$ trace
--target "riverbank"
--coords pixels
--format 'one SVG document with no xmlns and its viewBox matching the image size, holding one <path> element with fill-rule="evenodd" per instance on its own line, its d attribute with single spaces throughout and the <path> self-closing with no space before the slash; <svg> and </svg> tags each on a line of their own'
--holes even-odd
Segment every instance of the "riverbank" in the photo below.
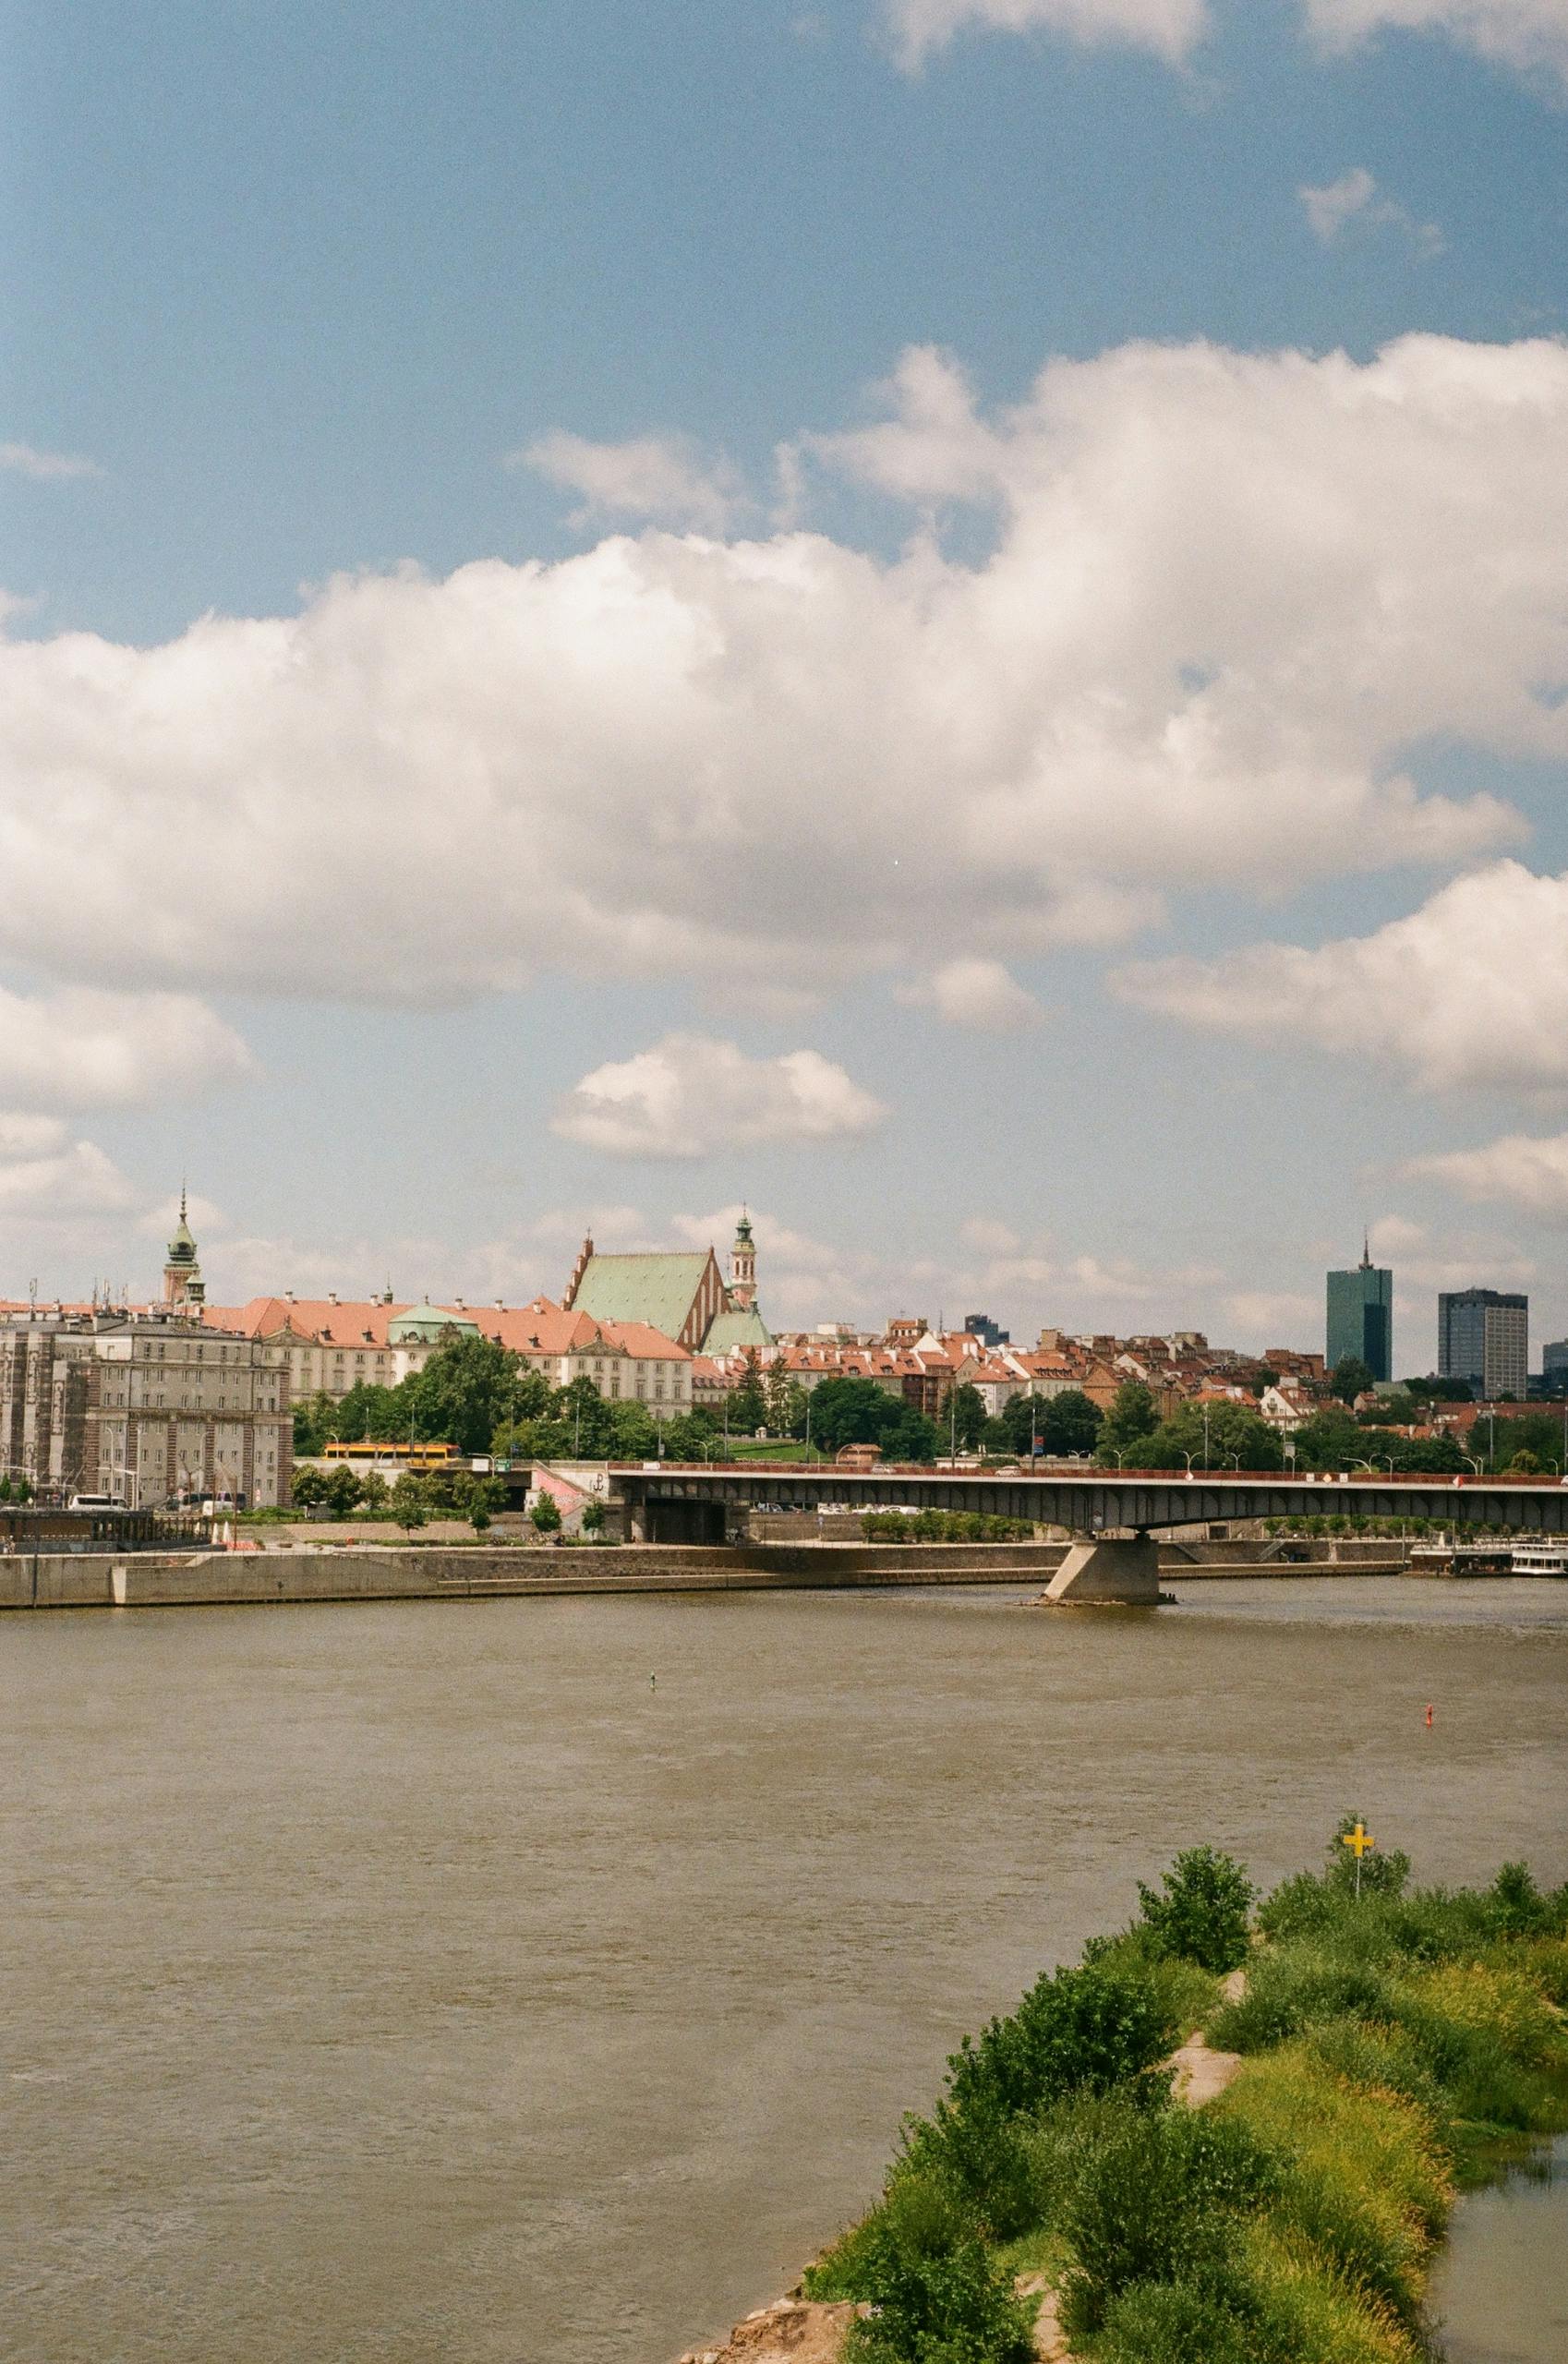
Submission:
<svg viewBox="0 0 1568 2364">
<path fill-rule="evenodd" d="M 1416 2364 L 1429 2352 L 1426 2289 L 1456 2190 L 1493 2173 L 1502 2142 L 1568 2125 L 1568 1888 L 1542 1897 L 1522 1864 L 1506 1865 L 1488 1889 L 1406 1891 L 1406 1859 L 1373 1851 L 1357 1870 L 1337 1836 L 1324 1873 L 1286 1879 L 1248 1922 L 1254 1891 L 1236 1864 L 1204 1848 L 1179 1858 L 1128 1931 L 1086 1947 L 1080 1967 L 1043 1976 L 1014 2012 L 960 2046 L 930 2117 L 908 2119 L 880 2201 L 809 2269 L 794 2303 L 749 2317 L 726 2346 L 690 2351 L 681 2364 L 773 2364 L 808 2351 L 816 2364 L 918 2364 L 935 2356 L 995 2364 Z"/>
</svg>

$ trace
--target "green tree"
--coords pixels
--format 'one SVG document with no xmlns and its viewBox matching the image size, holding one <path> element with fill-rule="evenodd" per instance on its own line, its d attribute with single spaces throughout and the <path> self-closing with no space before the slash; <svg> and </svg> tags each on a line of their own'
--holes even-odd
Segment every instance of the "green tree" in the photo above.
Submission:
<svg viewBox="0 0 1568 2364">
<path fill-rule="evenodd" d="M 1204 1406 L 1192 1403 L 1185 1404 L 1155 1431 L 1142 1449 L 1146 1467 L 1163 1469 L 1185 1468 L 1190 1454 L 1192 1466 L 1222 1469 L 1232 1464 L 1245 1470 L 1278 1470 L 1284 1462 L 1280 1437 L 1250 1405 L 1228 1399 Z"/>
<path fill-rule="evenodd" d="M 332 1435 L 349 1442 L 398 1441 L 408 1435 L 409 1417 L 402 1388 L 393 1389 L 381 1384 L 360 1382 L 346 1393 L 334 1408 Z"/>
<path fill-rule="evenodd" d="M 884 1456 L 891 1462 L 930 1465 L 935 1460 L 941 1441 L 937 1426 L 917 1408 L 907 1404 L 897 1404 L 893 1418 L 885 1426 L 879 1441 Z"/>
<path fill-rule="evenodd" d="M 419 1372 L 411 1375 L 397 1392 L 407 1424 L 404 1431 L 418 1440 L 450 1441 L 464 1454 L 488 1454 L 497 1429 L 543 1408 L 549 1398 L 548 1385 L 513 1352 L 482 1336 L 458 1338 L 439 1349 Z"/>
<path fill-rule="evenodd" d="M 319 1391 L 295 1405 L 293 1410 L 294 1454 L 297 1460 L 320 1455 L 327 1442 L 337 1436 L 337 1407 L 332 1397 L 324 1391 Z"/>
<path fill-rule="evenodd" d="M 379 1516 L 386 1512 L 390 1499 L 390 1490 L 386 1479 L 379 1471 L 370 1470 L 361 1481 L 360 1507 L 368 1515 Z"/>
<path fill-rule="evenodd" d="M 389 1507 L 397 1525 L 408 1535 L 423 1527 L 428 1520 L 429 1509 L 429 1493 L 425 1481 L 412 1471 L 405 1470 L 400 1473 L 390 1491 Z"/>
<path fill-rule="evenodd" d="M 1139 1882 L 1142 1923 L 1156 1958 L 1182 1957 L 1217 1973 L 1231 1971 L 1246 1960 L 1248 1948 L 1248 1914 L 1257 1891 L 1236 1861 L 1205 1844 L 1181 1852 L 1163 1876 L 1159 1891 Z"/>
<path fill-rule="evenodd" d="M 820 1381 L 811 1394 L 811 1433 L 814 1441 L 826 1453 L 835 1453 L 850 1442 L 880 1442 L 905 1407 L 902 1401 L 868 1378 L 834 1376 Z"/>
<path fill-rule="evenodd" d="M 981 1444 L 987 1420 L 984 1400 L 973 1383 L 964 1382 L 953 1391 L 948 1406 L 949 1439 L 954 1439 L 962 1450 L 973 1452 Z"/>
<path fill-rule="evenodd" d="M 781 1351 L 768 1367 L 764 1384 L 766 1429 L 770 1437 L 778 1439 L 790 1435 L 790 1393 L 792 1383 Z"/>
<path fill-rule="evenodd" d="M 1046 1400 L 1041 1409 L 1039 1433 L 1043 1450 L 1051 1455 L 1087 1454 L 1094 1453 L 1103 1421 L 1101 1411 L 1080 1390 L 1070 1389 Z"/>
<path fill-rule="evenodd" d="M 553 1496 L 547 1492 L 541 1492 L 532 1506 L 529 1514 L 533 1526 L 540 1536 L 559 1532 L 562 1524 L 561 1510 Z"/>
<path fill-rule="evenodd" d="M 1106 1463 L 1115 1463 L 1119 1452 L 1123 1460 L 1136 1463 L 1141 1444 L 1153 1434 L 1160 1422 L 1152 1392 L 1141 1381 L 1130 1379 L 1121 1384 L 1102 1426 L 1098 1441 L 1098 1458 Z"/>
<path fill-rule="evenodd" d="M 363 1482 L 353 1469 L 340 1465 L 325 1473 L 320 1502 L 332 1518 L 340 1520 L 349 1516 L 359 1504 L 363 1497 Z"/>
<path fill-rule="evenodd" d="M 656 1425 L 644 1401 L 623 1399 L 610 1404 L 606 1458 L 622 1461 L 639 1461 L 654 1457 L 657 1450 L 657 1435 Z"/>
<path fill-rule="evenodd" d="M 729 1424 L 731 1433 L 742 1436 L 752 1436 L 767 1424 L 767 1407 L 758 1357 L 754 1349 L 747 1349 L 744 1358 L 742 1379 L 730 1396 Z"/>
<path fill-rule="evenodd" d="M 324 1500 L 329 1473 L 318 1466 L 308 1465 L 296 1471 L 293 1480 L 292 1492 L 294 1504 L 300 1509 L 309 1509 L 320 1505 Z"/>
<path fill-rule="evenodd" d="M 1374 1385 L 1373 1374 L 1364 1360 L 1352 1355 L 1341 1357 L 1330 1375 L 1328 1383 L 1330 1391 L 1335 1397 L 1346 1404 L 1353 1404 L 1357 1396 L 1369 1391 Z"/>
</svg>

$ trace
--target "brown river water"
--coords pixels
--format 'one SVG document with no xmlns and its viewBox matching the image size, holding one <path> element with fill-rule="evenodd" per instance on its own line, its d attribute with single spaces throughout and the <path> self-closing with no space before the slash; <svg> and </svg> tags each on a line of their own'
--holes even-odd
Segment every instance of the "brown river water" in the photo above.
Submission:
<svg viewBox="0 0 1568 2364">
<path fill-rule="evenodd" d="M 776 2293 L 874 2189 L 903 2108 L 925 2102 L 957 2038 L 1135 1905 L 1135 1881 L 1200 1839 L 1234 1849 L 1265 1882 L 1316 1858 L 1339 1812 L 1354 1806 L 1428 1878 L 1465 1879 L 1525 1854 L 1550 1881 L 1567 1877 L 1568 1589 L 1550 1582 L 1180 1581 L 1170 1610 L 1029 1613 L 1009 1592 L 704 1596 L 13 1615 L 1 1621 L 0 2358 L 62 2364 L 657 2364 Z M 1498 2358 L 1559 2358 L 1564 2293 L 1561 2237 L 1535 2312 Z"/>
</svg>

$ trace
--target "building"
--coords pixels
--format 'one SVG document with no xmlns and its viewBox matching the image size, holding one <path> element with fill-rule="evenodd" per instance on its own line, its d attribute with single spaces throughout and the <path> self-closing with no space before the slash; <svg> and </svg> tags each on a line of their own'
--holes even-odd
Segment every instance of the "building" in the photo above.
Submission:
<svg viewBox="0 0 1568 2364">
<path fill-rule="evenodd" d="M 758 1310 L 755 1247 L 748 1216 L 742 1212 L 731 1250 L 730 1282 L 724 1282 L 713 1248 L 699 1251 L 601 1254 L 585 1236 L 562 1299 L 563 1308 L 614 1323 L 641 1324 L 674 1340 L 689 1353 L 712 1357 L 747 1347 L 768 1349 L 775 1343 Z"/>
<path fill-rule="evenodd" d="M 1392 1325 L 1393 1318 L 1393 1270 L 1372 1265 L 1368 1242 L 1358 1267 L 1346 1271 L 1331 1271 L 1327 1276 L 1326 1365 L 1330 1371 L 1348 1356 L 1365 1363 L 1375 1382 L 1389 1382 L 1393 1377 Z"/>
<path fill-rule="evenodd" d="M 76 1493 L 111 1494 L 132 1508 L 159 1508 L 175 1499 L 227 1496 L 247 1507 L 287 1506 L 292 1471 L 292 1414 L 286 1357 L 279 1347 L 211 1327 L 181 1311 L 88 1309 L 11 1315 L 0 1321 L 0 1456 L 8 1473 L 25 1475 L 42 1496 L 67 1500 Z"/>
<path fill-rule="evenodd" d="M 1470 1385 L 1473 1396 L 1486 1401 L 1526 1400 L 1527 1393 L 1528 1339 L 1528 1298 L 1525 1294 L 1475 1288 L 1439 1295 L 1439 1376 L 1465 1381 Z"/>
<path fill-rule="evenodd" d="M 963 1328 L 966 1334 L 980 1341 L 989 1349 L 1010 1344 L 1010 1332 L 999 1327 L 987 1313 L 972 1313 L 964 1318 Z"/>
</svg>

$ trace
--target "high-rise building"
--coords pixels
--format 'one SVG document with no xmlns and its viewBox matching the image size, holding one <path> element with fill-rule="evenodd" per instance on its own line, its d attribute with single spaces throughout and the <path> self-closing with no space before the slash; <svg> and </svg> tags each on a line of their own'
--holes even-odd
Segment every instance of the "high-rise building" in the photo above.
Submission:
<svg viewBox="0 0 1568 2364">
<path fill-rule="evenodd" d="M 1329 1272 L 1327 1280 L 1326 1363 L 1330 1371 L 1348 1356 L 1365 1362 L 1375 1381 L 1387 1382 L 1392 1379 L 1393 1269 L 1374 1266 L 1369 1257 L 1369 1241 L 1364 1241 L 1363 1258 L 1356 1269 Z"/>
<path fill-rule="evenodd" d="M 1475 1288 L 1439 1294 L 1439 1375 L 1465 1381 L 1479 1400 L 1526 1399 L 1527 1391 L 1528 1339 L 1528 1299 L 1525 1294 Z"/>
<path fill-rule="evenodd" d="M 1568 1340 L 1546 1343 L 1542 1352 L 1542 1393 L 1548 1396 L 1568 1395 Z"/>
<path fill-rule="evenodd" d="M 964 1318 L 963 1327 L 965 1334 L 980 1339 L 988 1349 L 995 1349 L 999 1345 L 1010 1344 L 1010 1333 L 997 1324 L 987 1313 L 972 1313 Z"/>
</svg>

